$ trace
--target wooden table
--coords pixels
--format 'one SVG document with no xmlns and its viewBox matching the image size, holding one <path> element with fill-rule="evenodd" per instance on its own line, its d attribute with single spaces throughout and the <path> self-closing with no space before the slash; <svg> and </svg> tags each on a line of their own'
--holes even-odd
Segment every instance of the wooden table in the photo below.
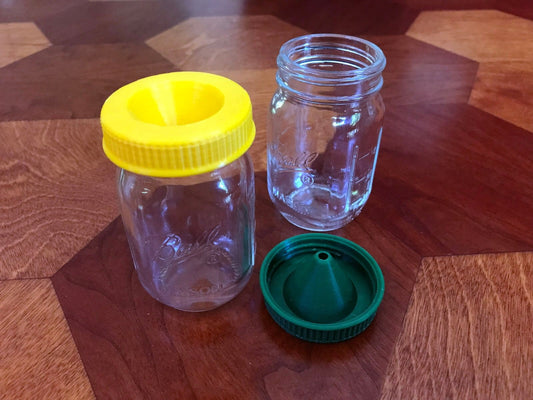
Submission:
<svg viewBox="0 0 533 400">
<path fill-rule="evenodd" d="M 533 5 L 530 0 L 454 0 L 260 1 L 216 0 L 158 1 L 0 0 L 0 353 L 0 399 L 533 399 L 533 34 Z M 304 232 L 290 225 L 273 208 L 266 192 L 265 143 L 266 113 L 275 85 L 275 58 L 282 42 L 307 32 L 335 32 L 365 37 L 381 46 L 388 58 L 383 95 L 388 109 L 372 195 L 362 214 L 352 223 L 335 233 L 362 245 L 376 258 L 384 273 L 387 291 L 374 323 L 363 334 L 347 342 L 331 345 L 310 344 L 289 336 L 272 321 L 265 308 L 258 282 L 259 265 L 269 249 L 281 240 Z M 201 314 L 182 313 L 161 305 L 144 293 L 135 274 L 118 212 L 113 166 L 102 153 L 98 115 L 103 101 L 113 90 L 140 77 L 176 70 L 200 70 L 221 73 L 241 83 L 251 94 L 258 133 L 252 152 L 256 170 L 258 250 L 253 278 L 240 296 L 218 310 Z M 443 5 L 462 10 L 442 10 Z"/>
</svg>

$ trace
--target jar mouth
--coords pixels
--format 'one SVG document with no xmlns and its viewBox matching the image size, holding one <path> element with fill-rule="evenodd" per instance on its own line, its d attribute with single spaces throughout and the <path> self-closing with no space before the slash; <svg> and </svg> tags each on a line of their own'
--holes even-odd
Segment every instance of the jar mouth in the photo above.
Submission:
<svg viewBox="0 0 533 400">
<path fill-rule="evenodd" d="M 364 39 L 340 34 L 311 34 L 294 38 L 283 44 L 280 50 L 277 61 L 279 68 L 289 73 L 298 75 L 302 79 L 318 83 L 322 82 L 328 83 L 333 81 L 337 84 L 350 83 L 368 79 L 380 74 L 386 66 L 386 57 L 378 46 Z"/>
</svg>

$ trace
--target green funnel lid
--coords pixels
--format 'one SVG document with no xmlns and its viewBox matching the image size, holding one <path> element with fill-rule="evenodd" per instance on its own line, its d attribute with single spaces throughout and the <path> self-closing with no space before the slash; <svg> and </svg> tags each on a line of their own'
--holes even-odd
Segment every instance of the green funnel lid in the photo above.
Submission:
<svg viewBox="0 0 533 400">
<path fill-rule="evenodd" d="M 384 281 L 382 273 L 377 263 L 365 249 L 344 238 L 328 234 L 311 233 L 292 237 L 280 243 L 269 252 L 263 261 L 260 273 L 260 283 L 267 309 L 275 321 L 290 334 L 305 340 L 322 343 L 339 342 L 353 337 L 365 330 L 373 319 L 384 295 Z"/>
</svg>

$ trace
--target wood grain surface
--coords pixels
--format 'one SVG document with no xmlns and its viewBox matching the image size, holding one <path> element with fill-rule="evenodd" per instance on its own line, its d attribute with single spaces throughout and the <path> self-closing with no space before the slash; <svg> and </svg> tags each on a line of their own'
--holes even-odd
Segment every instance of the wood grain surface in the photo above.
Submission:
<svg viewBox="0 0 533 400">
<path fill-rule="evenodd" d="M 468 103 L 523 128 L 533 132 L 533 99 L 531 95 L 533 91 L 533 73 L 532 62 L 524 60 L 509 62 L 502 61 L 494 62 L 485 62 L 480 64 L 474 85 Z M 533 40 L 533 32 L 530 39 Z"/>
<path fill-rule="evenodd" d="M 9 22 L 22 22 L 33 21 L 36 19 L 50 15 L 52 15 L 76 4 L 83 3 L 85 0 L 56 0 L 52 2 L 44 2 L 40 0 L 22 0 L 20 1 L 4 1 L 0 2 L 0 23 Z"/>
<path fill-rule="evenodd" d="M 328 32 L 360 36 L 367 34 L 382 34 L 387 35 L 404 34 L 416 17 L 419 12 L 396 1 L 388 0 L 361 0 L 350 2 L 343 0 L 329 0 L 326 7 L 322 0 L 308 0 L 303 8 L 298 0 L 276 1 L 282 5 L 274 13 L 293 25 L 301 27 L 312 33 L 319 33 Z"/>
<path fill-rule="evenodd" d="M 402 35 L 392 35 L 388 36 L 364 36 L 379 45 L 387 56 L 387 66 L 383 73 L 384 83 L 382 93 L 386 106 L 397 105 L 463 103 L 467 103 L 476 74 L 478 66 L 477 62 L 464 58 Z"/>
<path fill-rule="evenodd" d="M 74 5 L 60 12 L 41 18 L 36 21 L 41 30 L 45 33 L 52 43 L 65 45 L 72 44 L 95 44 L 129 42 L 140 42 L 186 19 L 186 14 L 182 2 L 172 1 L 161 1 L 123 1 L 83 2 L 78 5 Z"/>
<path fill-rule="evenodd" d="M 134 271 L 121 221 L 116 220 L 52 278 L 74 338 L 97 397 L 166 399 L 171 398 L 314 398 L 319 386 L 324 396 L 337 392 L 329 386 L 331 382 L 342 382 L 345 386 L 336 398 L 346 399 L 378 396 L 394 341 L 399 331 L 420 257 L 366 218 L 336 233 L 358 242 L 370 251 L 381 265 L 387 284 L 387 295 L 374 322 L 368 330 L 354 340 L 329 346 L 306 343 L 287 334 L 271 319 L 264 305 L 258 281 L 259 265 L 268 250 L 280 241 L 301 231 L 282 219 L 267 199 L 265 173 L 257 174 L 257 237 L 261 242 L 257 256 L 257 264 L 251 280 L 243 292 L 230 303 L 214 311 L 198 314 L 176 311 L 155 301 L 142 288 Z"/>
<path fill-rule="evenodd" d="M 114 91 L 125 84 L 149 75 L 171 71 L 176 69 L 161 56 L 142 43 L 122 43 L 116 44 L 53 46 L 0 69 L 0 120 L 35 120 L 93 118 L 99 117 L 101 107 L 106 98 Z"/>
<path fill-rule="evenodd" d="M 533 228 L 532 54 L 533 8 L 530 0 L 338 0 L 301 2 L 296 0 L 150 0 L 144 1 L 0 0 L 0 285 L 0 399 L 380 399 L 532 399 L 533 344 L 532 340 Z M 387 290 L 375 320 L 362 335 L 343 343 L 324 345 L 306 343 L 289 335 L 273 322 L 264 306 L 258 280 L 259 266 L 268 251 L 283 239 L 305 232 L 287 223 L 273 207 L 266 185 L 266 136 L 268 108 L 275 88 L 276 56 L 283 41 L 308 32 L 328 32 L 357 35 L 377 43 L 387 56 L 382 93 L 387 109 L 379 157 L 371 197 L 358 219 L 334 233 L 366 247 L 382 268 Z M 103 156 L 98 118 L 103 101 L 116 89 L 141 77 L 183 69 L 206 71 L 228 76 L 250 92 L 257 132 L 251 151 L 256 173 L 256 265 L 250 282 L 237 298 L 217 310 L 200 314 L 179 312 L 157 303 L 138 282 L 118 212 L 113 165 Z"/>
<path fill-rule="evenodd" d="M 531 330 L 533 326 L 533 253 L 508 253 L 501 254 L 443 257 L 424 259 L 420 270 L 400 337 L 396 345 L 382 394 L 382 399 L 414 398 L 419 399 L 439 398 L 454 399 L 533 399 L 533 336 Z"/>
<path fill-rule="evenodd" d="M 0 200 L 0 279 L 49 277 L 83 247 L 118 214 L 114 185 L 115 168 L 105 157 L 100 149 L 101 138 L 98 120 L 58 120 L 54 121 L 6 122 L 0 123 L 0 171 L 0 185 L 2 189 Z"/>
<path fill-rule="evenodd" d="M 36 25 L 30 22 L 23 22 L 21 23 L 10 23 L 0 24 L 0 68 L 6 65 L 30 55 L 50 46 L 50 42 L 41 32 Z"/>
<path fill-rule="evenodd" d="M 533 37 L 533 21 L 518 17 L 494 10 L 466 10 L 464 11 L 429 11 L 421 13 L 408 31 L 407 35 L 480 62 L 475 83 L 468 103 L 528 130 L 533 131 L 533 104 L 531 100 L 532 87 Z"/>
<path fill-rule="evenodd" d="M 479 10 L 495 9 L 522 17 L 532 19 L 533 17 L 533 9 L 530 0 L 509 0 L 505 1 L 493 0 L 396 0 L 397 2 L 418 10 L 458 10 L 481 9 Z"/>
<path fill-rule="evenodd" d="M 368 215 L 399 237 L 411 248 L 423 256 L 530 250 L 533 245 L 531 230 L 533 223 L 533 157 L 533 143 L 530 132 L 518 128 L 471 106 L 457 105 L 421 105 L 388 108 L 381 148 L 372 195 L 366 207 Z"/>
<path fill-rule="evenodd" d="M 533 56 L 533 43 L 530 39 L 533 34 L 533 21 L 511 15 L 495 10 L 470 10 L 454 11 L 425 11 L 421 13 L 410 27 L 406 34 L 411 37 L 478 61 L 514 61 L 531 60 Z"/>
<path fill-rule="evenodd" d="M 0 399 L 56 399 L 58 395 L 65 399 L 94 399 L 93 393 L 60 306 L 51 283 L 48 279 L 35 280 L 0 281 L 0 347 L 2 355 L 0 359 Z"/>
<path fill-rule="evenodd" d="M 306 33 L 305 31 L 280 20 L 272 16 L 226 16 L 222 17 L 198 17 L 189 19 L 162 33 L 150 39 L 146 43 L 176 65 L 180 70 L 220 70 L 243 69 L 275 68 L 277 55 L 282 44 L 289 39 Z"/>
</svg>

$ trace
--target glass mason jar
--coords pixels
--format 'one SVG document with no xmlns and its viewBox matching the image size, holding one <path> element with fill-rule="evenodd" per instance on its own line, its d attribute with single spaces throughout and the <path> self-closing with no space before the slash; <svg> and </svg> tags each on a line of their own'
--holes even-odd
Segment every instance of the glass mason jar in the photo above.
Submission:
<svg viewBox="0 0 533 400">
<path fill-rule="evenodd" d="M 369 41 L 349 36 L 330 34 L 313 34 L 295 38 L 285 43 L 281 48 L 277 59 L 278 69 L 276 78 L 279 86 L 272 99 L 268 135 L 268 187 L 270 196 L 275 206 L 288 221 L 302 228 L 315 231 L 328 231 L 342 227 L 354 219 L 361 211 L 370 195 L 381 135 L 385 108 L 380 92 L 383 83 L 382 72 L 386 63 L 385 56 L 379 47 Z"/>
<path fill-rule="evenodd" d="M 255 133 L 250 100 L 247 94 L 239 85 L 223 77 L 201 73 L 180 72 L 145 78 L 126 86 L 111 95 L 104 105 L 101 117 L 104 134 L 104 152 L 118 167 L 118 191 L 122 217 L 135 268 L 141 283 L 148 293 L 161 302 L 183 311 L 203 311 L 215 308 L 234 298 L 245 286 L 251 275 L 255 255 L 254 174 L 252 162 L 246 151 L 252 143 Z"/>
</svg>

